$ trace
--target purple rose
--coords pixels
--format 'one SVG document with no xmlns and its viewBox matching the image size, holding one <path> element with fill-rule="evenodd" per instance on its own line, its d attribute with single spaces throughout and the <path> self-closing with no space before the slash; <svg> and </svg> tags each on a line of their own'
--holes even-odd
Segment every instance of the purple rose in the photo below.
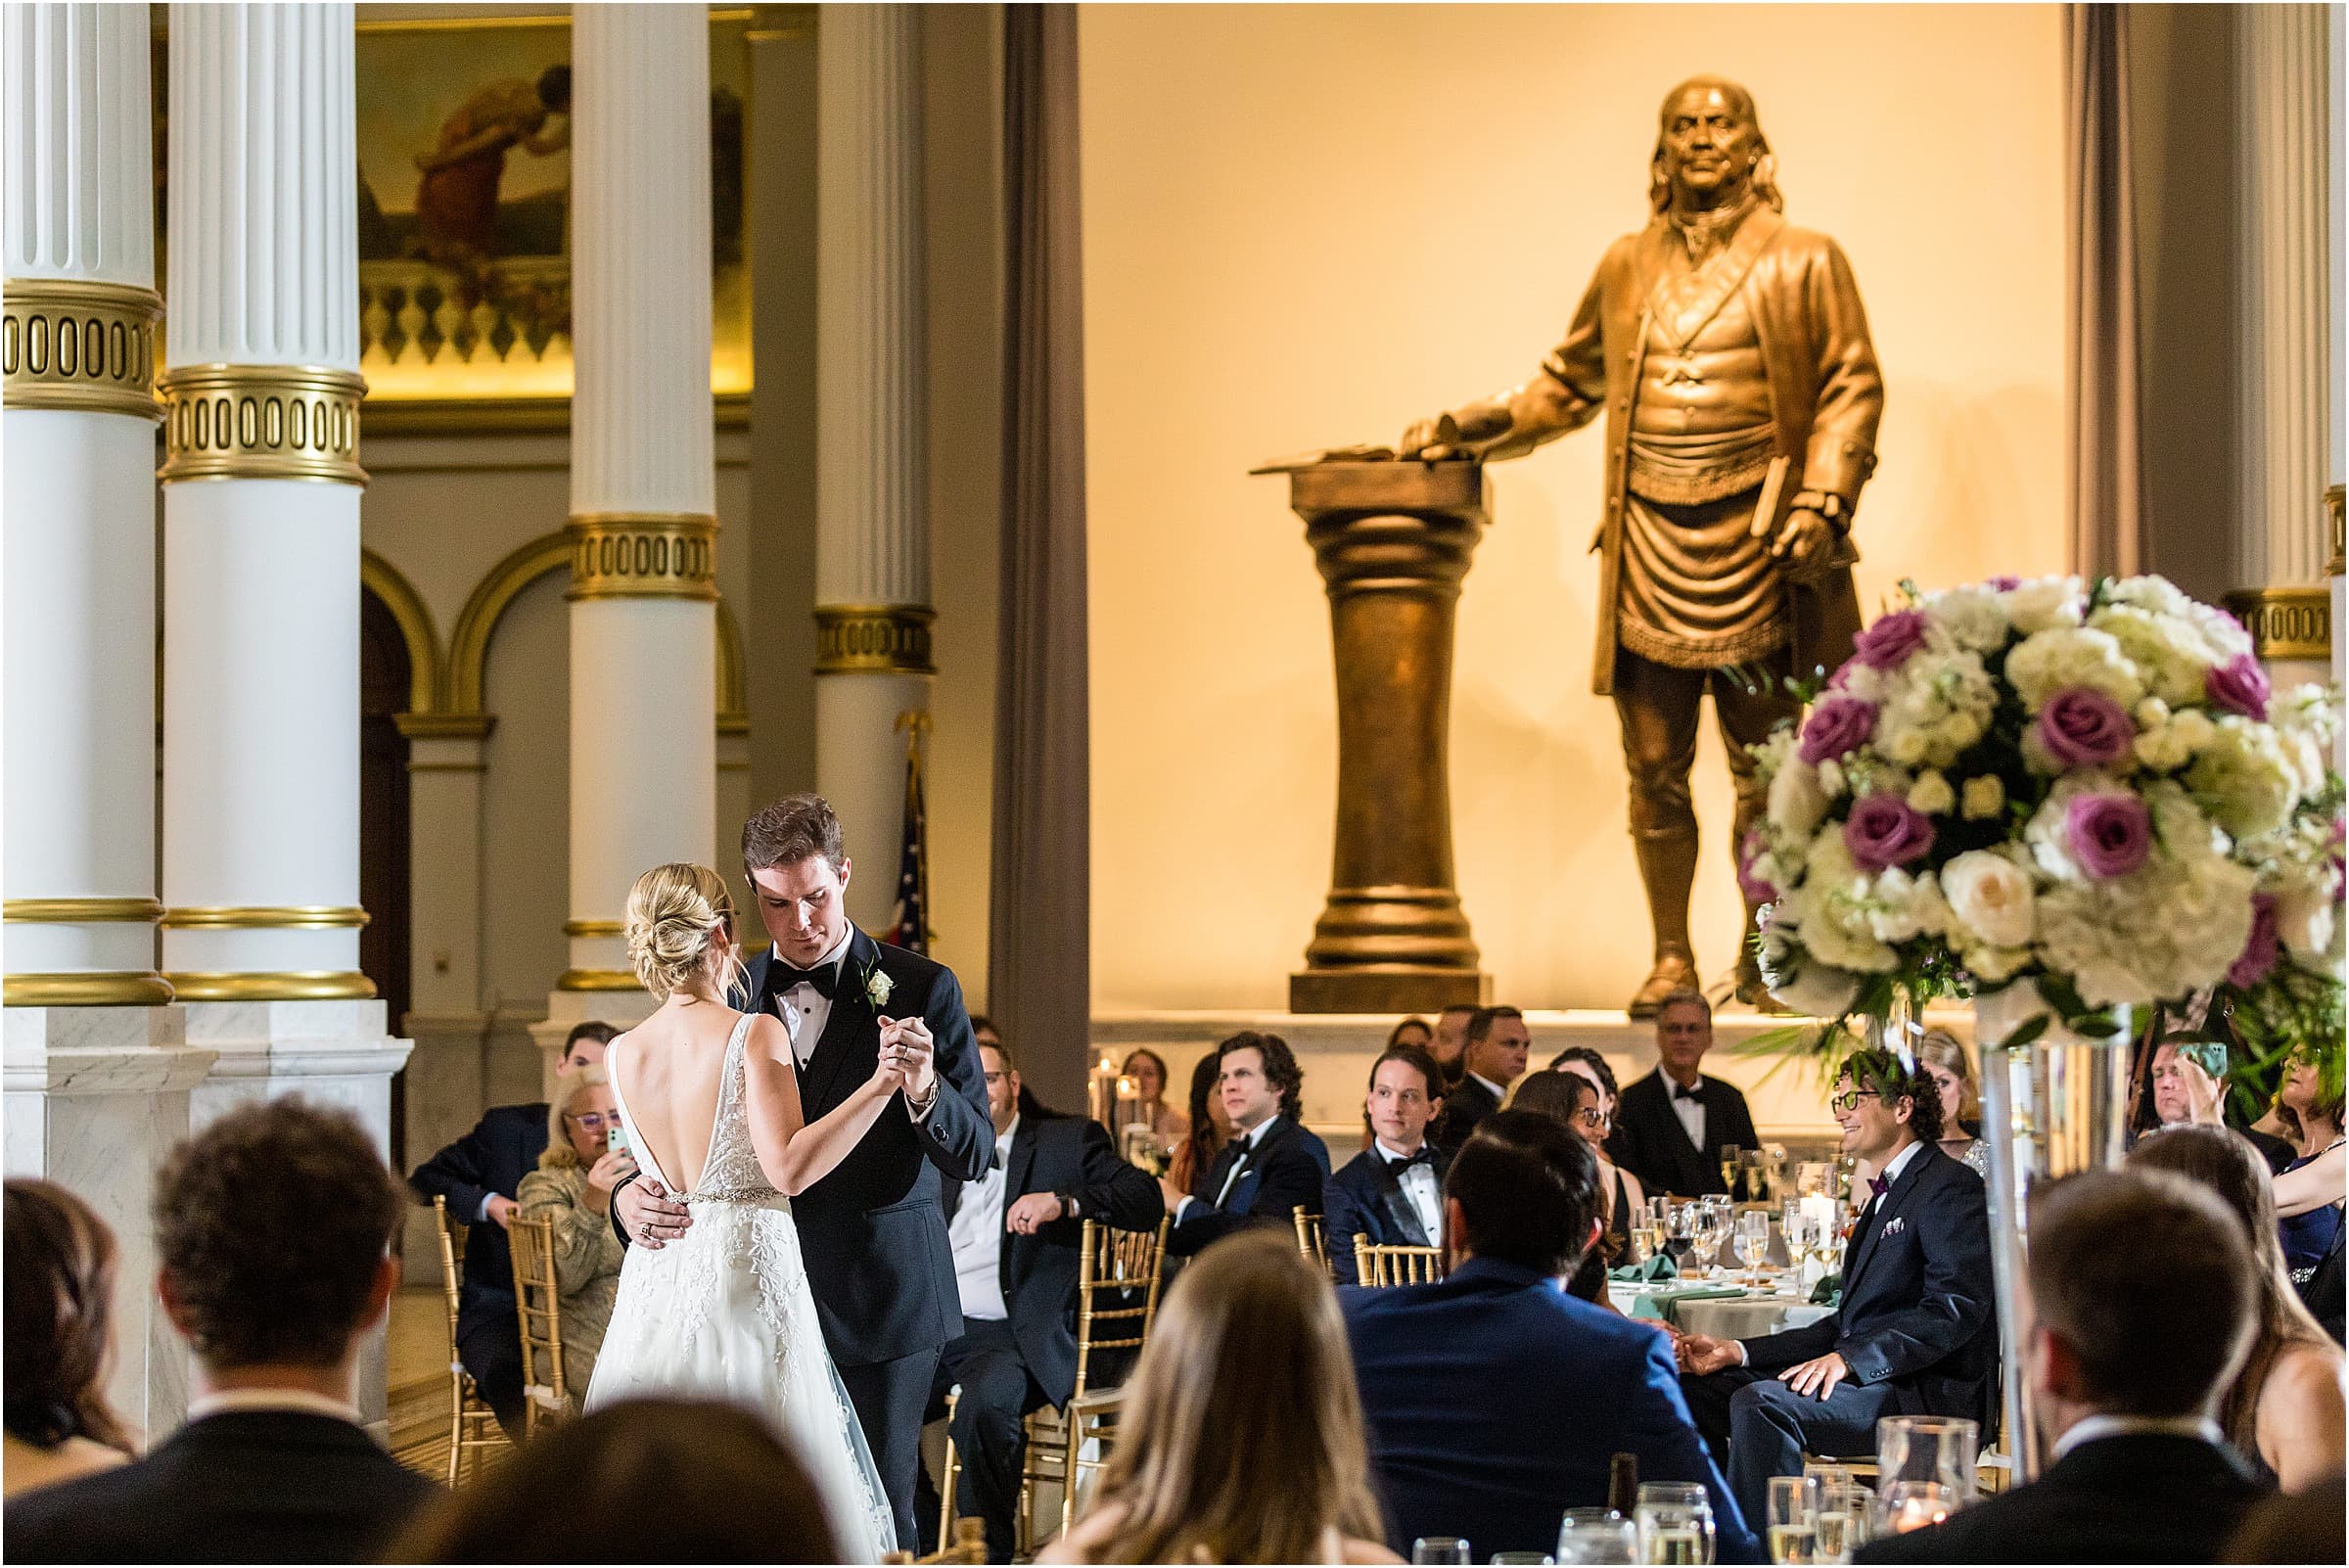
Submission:
<svg viewBox="0 0 2349 1568">
<path fill-rule="evenodd" d="M 1876 705 L 1857 697 L 1836 694 L 1819 702 L 1805 721 L 1798 746 L 1798 755 L 1803 761 L 1815 765 L 1824 761 L 1841 758 L 1866 744 L 1874 732 L 1878 711 Z"/>
<path fill-rule="evenodd" d="M 2211 669 L 2206 677 L 2206 694 L 2214 706 L 2257 721 L 2266 721 L 2272 685 L 2254 657 L 2246 653 L 2237 655 L 2227 663 Z"/>
<path fill-rule="evenodd" d="M 2226 978 L 2229 985 L 2246 990 L 2266 979 L 2277 963 L 2280 952 L 2278 901 L 2274 894 L 2254 894 L 2252 928 L 2243 951 L 2231 967 Z"/>
<path fill-rule="evenodd" d="M 2010 592 L 2020 588 L 2022 579 L 2018 576 L 2011 575 L 2001 575 L 1990 579 L 1988 584 L 1992 589 L 2002 592 Z"/>
<path fill-rule="evenodd" d="M 2068 805 L 2065 821 L 2066 838 L 2075 856 L 2091 876 L 2103 880 L 2123 876 L 2141 867 L 2151 852 L 2151 820 L 2145 804 L 2134 795 L 2098 793 L 2079 795 Z"/>
<path fill-rule="evenodd" d="M 2053 694 L 2036 721 L 2038 739 L 2050 758 L 2063 769 L 2102 765 L 2127 756 L 2134 741 L 2135 729 L 2124 708 L 2108 694 L 2085 688 L 2070 688 Z"/>
<path fill-rule="evenodd" d="M 1870 874 L 1915 861 L 1930 853 L 1936 836 L 1930 820 L 1896 794 L 1877 794 L 1858 802 L 1844 825 L 1843 838 L 1858 866 Z"/>
<path fill-rule="evenodd" d="M 1921 646 L 1925 638 L 1926 619 L 1920 611 L 1905 610 L 1885 615 L 1866 627 L 1856 640 L 1854 657 L 1863 664 L 1879 670 L 1889 670 L 1897 668 Z"/>
<path fill-rule="evenodd" d="M 1752 869 L 1753 863 L 1764 852 L 1763 835 L 1759 829 L 1749 830 L 1742 843 L 1736 863 L 1738 884 L 1743 897 L 1749 904 L 1756 905 L 1776 902 L 1781 892 L 1771 882 L 1754 874 Z"/>
</svg>

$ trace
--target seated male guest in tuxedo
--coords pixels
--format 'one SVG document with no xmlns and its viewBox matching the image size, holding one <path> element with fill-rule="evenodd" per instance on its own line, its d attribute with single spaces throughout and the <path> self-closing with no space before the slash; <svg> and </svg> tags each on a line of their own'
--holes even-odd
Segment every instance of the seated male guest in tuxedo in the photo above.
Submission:
<svg viewBox="0 0 2349 1568">
<path fill-rule="evenodd" d="M 389 1251 L 402 1222 L 403 1194 L 367 1134 L 349 1114 L 284 1097 L 232 1110 L 172 1151 L 158 1173 L 152 1210 L 160 1268 L 156 1287 L 166 1314 L 194 1356 L 187 1423 L 137 1461 L 10 1500 L 0 1530 L 0 1547 L 11 1562 L 375 1562 L 395 1533 L 441 1489 L 391 1458 L 363 1427 L 352 1390 L 363 1344 L 384 1321 L 400 1268 Z"/>
<path fill-rule="evenodd" d="M 1291 1225 L 1297 1208 L 1317 1214 L 1331 1166 L 1323 1139 L 1299 1125 L 1302 1073 L 1288 1044 L 1277 1036 L 1248 1031 L 1229 1038 L 1219 1046 L 1218 1094 L 1234 1132 L 1188 1194 L 1160 1177 L 1165 1213 L 1174 1219 L 1168 1250 L 1185 1257 L 1224 1236 L 1251 1225 Z"/>
<path fill-rule="evenodd" d="M 1467 1029 L 1463 1075 L 1445 1100 L 1437 1133 L 1445 1147 L 1457 1150 L 1484 1118 L 1499 1108 L 1511 1084 L 1525 1072 L 1532 1039 L 1520 1010 L 1508 1005 L 1481 1008 L 1471 1015 Z"/>
<path fill-rule="evenodd" d="M 1700 1065 L 1714 1041 L 1710 1004 L 1701 992 L 1690 989 L 1674 992 L 1661 1000 L 1655 1022 L 1659 1067 L 1622 1090 L 1606 1151 L 1615 1164 L 1637 1177 L 1650 1193 L 1688 1197 L 1727 1193 L 1719 1166 L 1722 1145 L 1758 1150 L 1760 1143 L 1745 1099 L 1732 1084 L 1701 1074 Z"/>
<path fill-rule="evenodd" d="M 1340 1291 L 1390 1545 L 1406 1551 L 1417 1537 L 1468 1536 L 1479 1555 L 1552 1550 L 1564 1508 L 1606 1504 L 1613 1453 L 1635 1453 L 1641 1481 L 1701 1482 L 1711 1490 L 1721 1560 L 1760 1561 L 1758 1543 L 1690 1420 L 1665 1332 L 1565 1294 L 1564 1282 L 1598 1233 L 1601 1197 L 1596 1156 L 1551 1117 L 1511 1109 L 1490 1116 L 1451 1161 L 1446 1183 L 1444 1227 L 1452 1266 L 1446 1279 L 1430 1285 Z"/>
<path fill-rule="evenodd" d="M 408 1183 L 422 1203 L 442 1196 L 451 1217 L 468 1223 L 457 1331 L 458 1356 L 510 1440 L 520 1441 L 525 1421 L 523 1364 L 508 1233 L 522 1177 L 535 1169 L 549 1139 L 549 1105 L 539 1102 L 490 1108 L 474 1130 L 413 1171 Z M 584 1067 L 603 1065 L 607 1044 L 619 1032 L 610 1024 L 590 1020 L 573 1028 L 554 1069 L 559 1081 Z"/>
<path fill-rule="evenodd" d="M 1356 1245 L 1358 1236 L 1375 1245 L 1443 1246 L 1442 1183 L 1451 1159 L 1425 1136 L 1436 1108 L 1441 1069 L 1426 1049 L 1406 1044 L 1388 1046 L 1373 1065 L 1364 1107 L 1374 1141 L 1327 1180 L 1323 1200 L 1325 1241 L 1332 1269 L 1339 1283 L 1358 1283 Z"/>
<path fill-rule="evenodd" d="M 1726 1440 L 1730 1484 L 1748 1516 L 1761 1514 L 1772 1476 L 1800 1474 L 1805 1453 L 1833 1457 L 1873 1455 L 1876 1420 L 1888 1414 L 1934 1414 L 1995 1422 L 1997 1345 L 1985 1190 L 1980 1176 L 1939 1149 L 1942 1108 L 1938 1088 L 1925 1069 L 1884 1050 L 1860 1050 L 1847 1058 L 1831 1101 L 1847 1153 L 1879 1172 L 1845 1251 L 1840 1308 L 1817 1323 L 1743 1342 L 1690 1334 L 1680 1341 L 1689 1406 L 1718 1453 Z"/>
<path fill-rule="evenodd" d="M 951 1428 L 961 1466 L 958 1511 L 985 1521 L 990 1562 L 1010 1562 L 1025 1444 L 1022 1417 L 1044 1405 L 1064 1405 L 1075 1389 L 1077 1348 L 1071 1325 L 1077 1300 L 1082 1222 L 1089 1218 L 1125 1229 L 1156 1229 L 1164 1215 L 1151 1176 L 1116 1157 L 1105 1130 L 1090 1119 L 1031 1117 L 1021 1107 L 1021 1077 L 999 1037 L 979 1046 L 995 1139 L 995 1160 L 977 1181 L 947 1183 L 944 1198 L 960 1298 L 964 1331 L 942 1350 L 927 1419 L 944 1415 L 949 1389 L 960 1386 Z M 923 1472 L 916 1511 L 926 1537 L 939 1519 L 935 1492 Z"/>
<path fill-rule="evenodd" d="M 2033 1312 L 2023 1359 L 2051 1447 L 2051 1462 L 2039 1479 L 1961 1511 L 1940 1526 L 1879 1540 L 1858 1552 L 1863 1562 L 1909 1563 L 2084 1562 L 2217 1562 L 2235 1528 L 2267 1489 L 2224 1442 L 2214 1415 L 2248 1350 L 2258 1319 L 2257 1264 L 2235 1219 L 2208 1192 L 2168 1172 L 2131 1170 L 2082 1174 L 2033 1192 L 2027 1274 Z M 2340 1559 L 2340 1517 L 2333 1517 L 2330 1561 Z"/>
</svg>

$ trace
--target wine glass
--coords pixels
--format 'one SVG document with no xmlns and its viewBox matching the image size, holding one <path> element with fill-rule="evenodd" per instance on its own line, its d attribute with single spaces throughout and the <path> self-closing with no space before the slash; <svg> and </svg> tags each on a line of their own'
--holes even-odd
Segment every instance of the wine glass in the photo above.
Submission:
<svg viewBox="0 0 2349 1568">
<path fill-rule="evenodd" d="M 1580 1507 L 1564 1510 L 1555 1558 L 1558 1564 L 1632 1564 L 1639 1561 L 1637 1529 L 1635 1522 L 1612 1508 Z"/>
<path fill-rule="evenodd" d="M 1641 1483 L 1635 1512 L 1642 1561 L 1649 1564 L 1712 1564 L 1715 1560 L 1716 1541 L 1715 1524 L 1707 1491 L 1702 1484 L 1675 1483 Z"/>
<path fill-rule="evenodd" d="M 1726 1236 L 1721 1215 L 1708 1204 L 1699 1204 L 1692 1218 L 1691 1240 L 1697 1262 L 1702 1268 L 1710 1269 L 1717 1260 Z"/>
<path fill-rule="evenodd" d="M 1734 1194 L 1744 1151 L 1736 1143 L 1719 1145 L 1719 1159 L 1725 1189 L 1730 1195 Z"/>
<path fill-rule="evenodd" d="M 1686 1272 L 1686 1260 L 1694 1244 L 1693 1237 L 1695 1212 L 1693 1204 L 1670 1208 L 1665 1218 L 1663 1230 L 1665 1249 L 1682 1274 Z"/>
<path fill-rule="evenodd" d="M 1812 1564 L 1819 1560 L 1818 1517 L 1820 1483 L 1815 1476 L 1795 1475 L 1773 1477 L 1770 1480 L 1767 1517 L 1768 1545 L 1772 1562 L 1779 1564 Z"/>
<path fill-rule="evenodd" d="M 1771 1220 L 1767 1212 L 1749 1211 L 1738 1216 L 1734 1235 L 1734 1247 L 1736 1255 L 1749 1270 L 1749 1282 L 1757 1287 L 1761 1284 L 1760 1268 L 1769 1253 Z"/>
</svg>

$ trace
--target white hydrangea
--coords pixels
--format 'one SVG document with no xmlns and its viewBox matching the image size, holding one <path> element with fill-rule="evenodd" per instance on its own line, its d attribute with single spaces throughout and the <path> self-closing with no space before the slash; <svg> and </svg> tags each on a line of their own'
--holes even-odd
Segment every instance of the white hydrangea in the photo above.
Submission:
<svg viewBox="0 0 2349 1568">
<path fill-rule="evenodd" d="M 2002 604 L 2015 630 L 2026 635 L 2050 629 L 2081 624 L 2085 615 L 2086 600 L 2081 579 L 2074 575 L 2028 579 L 2000 595 Z"/>
<path fill-rule="evenodd" d="M 1935 875 L 1930 872 L 1915 876 L 1897 866 L 1878 874 L 1863 901 L 1870 934 L 1880 942 L 1898 945 L 1921 935 L 1938 936 L 1947 932 L 1952 914 Z"/>
<path fill-rule="evenodd" d="M 1770 781 L 1766 808 L 1768 823 L 1776 834 L 1807 841 L 1826 815 L 1830 800 L 1820 781 L 1819 769 L 1796 757 L 1789 757 L 1779 765 Z"/>
<path fill-rule="evenodd" d="M 2003 648 L 2011 625 L 2000 593 L 1986 585 L 1967 585 L 1925 595 L 1917 604 L 1932 623 L 1945 632 L 1958 646 L 1985 654 Z"/>
<path fill-rule="evenodd" d="M 2214 650 L 2191 622 L 2181 616 L 2121 604 L 2102 607 L 2090 616 L 2089 627 L 2111 634 L 2153 693 L 2175 708 L 2203 701 L 2210 669 L 2219 662 Z"/>
<path fill-rule="evenodd" d="M 2239 955 L 2250 934 L 2253 872 L 2223 856 L 2209 853 L 2171 854 L 2164 849 L 2134 873 L 2107 881 L 2063 883 L 2048 891 L 2038 902 L 2039 948 L 2050 968 L 2069 975 L 2091 1006 L 2174 1000 L 2216 984 Z"/>
<path fill-rule="evenodd" d="M 1873 880 L 1858 869 L 1837 826 L 1830 826 L 1818 835 L 1811 845 L 1802 886 L 1792 898 L 1790 914 L 1800 929 L 1806 946 L 1813 955 L 1835 967 L 1861 973 L 1882 973 L 1897 967 L 1898 956 L 1871 929 Z"/>
<path fill-rule="evenodd" d="M 2036 715 L 2057 691 L 2081 687 L 2105 693 L 2126 708 L 2132 708 L 2145 695 L 2142 681 L 2126 657 L 2117 639 L 2108 631 L 2073 626 L 2062 626 L 2031 633 L 2006 656 L 2004 672 L 2030 714 Z"/>
<path fill-rule="evenodd" d="M 2281 748 L 2295 774 L 2295 793 L 2304 798 L 2319 795 L 2325 787 L 2326 770 L 2339 740 L 2340 715 L 2337 698 L 2324 686 L 2301 684 L 2270 701 L 2270 719 Z"/>
<path fill-rule="evenodd" d="M 2208 715 L 2199 708 L 2186 708 L 2173 714 L 2157 699 L 2147 699 L 2139 705 L 2138 718 L 2144 726 L 2132 745 L 2134 753 L 2141 765 L 2155 773 L 2173 773 L 2187 764 L 2209 744 L 2216 730 Z M 2159 710 L 2159 722 L 2146 724 L 2146 714 Z"/>
<path fill-rule="evenodd" d="M 1932 631 L 1924 648 L 1887 681 L 1881 696 L 1873 748 L 1901 767 L 1947 767 L 1985 734 L 1997 704 L 1997 686 L 1977 653 L 1959 647 L 1944 632 Z"/>
<path fill-rule="evenodd" d="M 2186 781 L 2210 816 L 2238 839 L 2259 837 L 2281 826 L 2300 793 L 2298 774 L 2274 727 L 2229 715 L 2217 721 L 2211 741 L 2199 752 L 2186 774 Z"/>
<path fill-rule="evenodd" d="M 2155 575 L 2142 575 L 2116 579 L 2107 585 L 2105 595 L 2107 603 L 2135 607 L 2169 616 L 2183 616 L 2194 603 L 2165 577 Z"/>
</svg>

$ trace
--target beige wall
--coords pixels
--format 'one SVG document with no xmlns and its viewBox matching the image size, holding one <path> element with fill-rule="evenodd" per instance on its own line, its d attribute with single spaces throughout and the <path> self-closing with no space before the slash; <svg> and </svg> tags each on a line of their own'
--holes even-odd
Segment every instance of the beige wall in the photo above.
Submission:
<svg viewBox="0 0 2349 1568">
<path fill-rule="evenodd" d="M 2060 561 L 2062 196 L 2059 23 L 2054 7 L 1086 7 L 1082 23 L 1093 703 L 1094 994 L 1101 1007 L 1279 1007 L 1327 886 L 1335 727 L 1324 600 L 1279 481 L 1244 474 L 1267 455 L 1391 436 L 1411 416 L 1520 381 L 1560 334 L 1604 245 L 1644 218 L 1644 174 L 1661 94 L 1685 73 L 1718 70 L 1749 84 L 1779 158 L 1790 218 L 1839 238 L 1863 285 L 1889 389 L 1880 473 L 1861 508 L 1862 596 L 1872 606 L 1903 576 L 1932 584 Z M 1646 920 L 1624 829 L 1622 772 L 1611 707 L 1589 692 L 1598 439 L 1589 434 L 1495 473 L 1496 513 L 1462 601 L 1451 748 L 1461 894 L 1502 995 L 1528 1006 L 1619 1006 L 1647 963 Z M 1737 905 L 1724 847 L 1727 803 L 1719 745 L 1708 736 L 1697 766 L 1708 842 L 1696 937 L 1708 973 L 1729 961 Z"/>
</svg>

